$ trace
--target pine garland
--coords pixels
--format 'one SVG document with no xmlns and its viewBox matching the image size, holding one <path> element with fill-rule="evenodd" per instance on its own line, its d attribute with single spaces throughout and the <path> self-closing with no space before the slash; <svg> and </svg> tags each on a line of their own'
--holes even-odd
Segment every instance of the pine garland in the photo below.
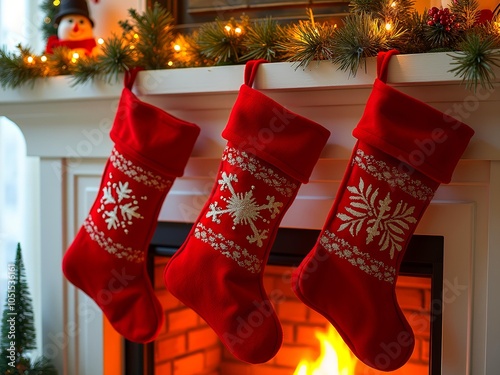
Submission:
<svg viewBox="0 0 500 375">
<path fill-rule="evenodd" d="M 67 48 L 58 48 L 51 54 L 46 56 L 34 54 L 28 47 L 18 46 L 14 53 L 0 47 L 0 85 L 4 88 L 14 88 L 27 84 L 33 85 L 38 78 L 60 75 L 72 75 L 72 85 L 78 85 L 98 78 L 110 82 L 117 80 L 120 74 L 137 66 L 149 70 L 235 64 L 241 64 L 251 59 L 265 59 L 269 61 L 292 61 L 297 68 L 305 68 L 314 60 L 328 60 L 338 65 L 341 70 L 353 76 L 363 67 L 366 57 L 374 56 L 380 51 L 396 48 L 402 53 L 422 53 L 434 51 L 455 51 L 453 72 L 465 81 L 467 89 L 474 89 L 479 85 L 490 87 L 494 78 L 493 69 L 498 63 L 498 54 L 495 50 L 500 47 L 500 21 L 497 8 L 493 12 L 493 19 L 479 22 L 480 11 L 477 0 L 455 0 L 449 9 L 433 8 L 420 13 L 413 9 L 414 0 L 351 0 L 349 13 L 339 26 L 329 22 L 316 22 L 312 11 L 307 8 L 307 19 L 285 25 L 281 25 L 270 17 L 258 20 L 251 20 L 243 14 L 240 19 L 220 20 L 204 24 L 197 30 L 189 34 L 182 34 L 175 31 L 173 17 L 157 3 L 141 14 L 133 9 L 129 10 L 129 19 L 119 23 L 123 31 L 121 35 L 113 35 L 100 46 L 100 53 L 94 56 L 83 56 L 75 59 Z M 46 37 L 56 29 L 47 22 L 52 21 L 57 11 L 55 0 L 45 0 L 42 5 L 47 16 L 42 28 Z"/>
<path fill-rule="evenodd" d="M 476 24 L 480 15 L 479 4 L 477 0 L 462 0 L 451 3 L 450 9 L 453 14 L 457 15 L 457 22 L 459 23 L 462 30 L 468 30 L 473 28 Z"/>
<path fill-rule="evenodd" d="M 47 76 L 47 67 L 45 67 L 41 64 L 35 64 L 37 57 L 33 57 L 32 51 L 20 45 L 17 45 L 18 53 L 9 52 L 4 48 L 0 48 L 0 79 L 3 87 L 15 88 L 27 84 L 34 85 L 37 78 Z"/>
</svg>

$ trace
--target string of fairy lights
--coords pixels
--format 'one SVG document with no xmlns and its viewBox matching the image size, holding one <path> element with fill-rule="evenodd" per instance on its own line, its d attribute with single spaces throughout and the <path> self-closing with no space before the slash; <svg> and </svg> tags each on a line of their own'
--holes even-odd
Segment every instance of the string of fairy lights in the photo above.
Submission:
<svg viewBox="0 0 500 375">
<path fill-rule="evenodd" d="M 396 48 L 403 54 L 442 51 L 450 52 L 453 60 L 450 70 L 464 81 L 466 88 L 474 90 L 479 86 L 492 87 L 495 77 L 495 66 L 500 66 L 500 25 L 499 6 L 492 10 L 480 9 L 478 0 L 454 0 L 448 9 L 433 7 L 420 13 L 414 9 L 414 0 L 351 0 L 349 13 L 338 23 L 327 20 L 316 20 L 312 10 L 305 9 L 305 19 L 283 24 L 270 17 L 253 20 L 245 15 L 227 20 L 218 19 L 204 24 L 191 33 L 181 33 L 176 30 L 173 17 L 167 10 L 156 4 L 142 13 L 131 9 L 127 20 L 119 21 L 123 35 L 114 35 L 108 38 L 97 38 L 97 52 L 90 55 L 81 54 L 64 47 L 57 48 L 50 54 L 37 54 L 28 47 L 19 45 L 15 51 L 7 51 L 4 47 L 0 48 L 0 85 L 4 88 L 14 88 L 28 84 L 34 85 L 39 78 L 61 75 L 71 75 L 71 85 L 79 85 L 91 80 L 100 79 L 110 82 L 119 78 L 119 74 L 136 67 L 152 70 L 235 64 L 242 64 L 251 59 L 263 58 L 271 62 L 290 61 L 298 68 L 304 68 L 314 60 L 329 60 L 347 74 L 356 75 L 367 57 L 374 56 L 380 51 Z M 45 39 L 55 33 L 53 20 L 61 0 L 44 0 L 42 7 L 46 14 L 42 26 Z"/>
</svg>

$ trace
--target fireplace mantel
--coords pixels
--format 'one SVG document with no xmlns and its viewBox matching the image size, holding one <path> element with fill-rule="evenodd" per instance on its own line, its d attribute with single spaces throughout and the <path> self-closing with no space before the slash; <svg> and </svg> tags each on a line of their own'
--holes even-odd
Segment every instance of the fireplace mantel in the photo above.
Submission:
<svg viewBox="0 0 500 375">
<path fill-rule="evenodd" d="M 111 143 L 106 139 L 91 139 L 92 151 L 72 149 L 71 145 L 82 139 L 82 129 L 98 129 L 104 133 L 110 127 L 122 87 L 121 81 L 108 83 L 101 81 L 74 86 L 70 77 L 60 76 L 40 80 L 32 87 L 28 85 L 17 89 L 0 90 L 0 114 L 8 117 L 20 126 L 27 140 L 29 154 L 50 157 L 106 157 Z M 362 68 L 355 77 L 339 70 L 329 62 L 312 62 L 307 69 L 298 68 L 294 63 L 280 63 L 264 64 L 260 67 L 254 87 L 265 93 L 291 109 L 310 107 L 342 106 L 363 104 L 367 98 L 376 75 L 375 58 L 367 61 L 365 72 Z M 179 69 L 140 72 L 134 90 L 143 99 L 175 114 L 190 111 L 212 111 L 231 108 L 243 79 L 244 65 L 234 66 Z M 429 53 L 423 54 L 395 56 L 390 64 L 388 82 L 402 91 L 466 122 L 470 116 L 475 117 L 480 102 L 489 105 L 500 100 L 500 90 L 479 88 L 476 93 L 467 90 L 461 80 L 450 72 L 453 60 L 448 53 Z M 477 133 L 463 157 L 467 159 L 500 160 L 500 128 L 495 118 L 473 125 Z M 346 157 L 349 152 L 346 148 L 341 154 L 333 151 L 325 153 L 323 157 Z M 500 81 L 500 68 L 495 67 L 496 80 L 495 89 Z M 51 135 L 44 143 L 45 134 Z M 198 155 L 196 147 L 194 155 Z"/>
<path fill-rule="evenodd" d="M 460 119 L 475 129 L 476 133 L 459 164 L 450 184 L 439 188 L 435 198 L 416 231 L 420 234 L 445 234 L 445 282 L 449 282 L 446 297 L 450 302 L 444 306 L 444 328 L 448 333 L 443 342 L 443 352 L 450 366 L 442 370 L 444 375 L 493 375 L 500 366 L 500 299 L 498 295 L 500 256 L 500 78 L 495 80 L 493 89 L 479 88 L 475 94 L 466 90 L 461 81 L 450 72 L 452 59 L 447 53 L 395 56 L 389 67 L 388 82 L 404 92 Z M 61 375 L 120 374 L 118 370 L 105 370 L 103 320 L 99 312 L 85 296 L 65 281 L 60 270 L 62 255 L 78 229 L 95 197 L 104 163 L 112 147 L 108 136 L 122 88 L 121 82 L 114 83 L 96 82 L 72 87 L 70 77 L 52 77 L 15 90 L 0 90 L 0 114 L 9 118 L 19 126 L 26 137 L 28 154 L 40 158 L 40 208 L 40 241 L 41 247 L 42 331 L 44 351 L 54 358 Z M 361 115 L 375 77 L 375 59 L 369 59 L 366 68 L 353 77 L 328 62 L 312 63 L 306 70 L 289 63 L 262 64 L 254 87 L 296 112 L 328 127 L 332 134 L 313 173 L 310 183 L 302 187 L 296 200 L 285 217 L 282 226 L 320 228 L 334 197 L 354 143 L 351 133 Z M 160 214 L 160 221 L 193 221 L 211 186 L 225 141 L 220 136 L 243 79 L 243 65 L 140 72 L 134 90 L 143 100 L 160 107 L 181 118 L 198 124 L 202 129 L 183 177 L 176 180 Z M 304 210 L 315 212 L 304 220 Z M 500 68 L 495 69 L 496 76 L 500 77 Z"/>
</svg>

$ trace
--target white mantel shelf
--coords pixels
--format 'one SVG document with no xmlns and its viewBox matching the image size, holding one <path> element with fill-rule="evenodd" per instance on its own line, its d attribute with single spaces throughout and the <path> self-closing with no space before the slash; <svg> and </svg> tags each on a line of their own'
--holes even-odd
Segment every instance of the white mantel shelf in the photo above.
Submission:
<svg viewBox="0 0 500 375">
<path fill-rule="evenodd" d="M 313 62 L 305 69 L 299 68 L 293 63 L 270 63 L 261 65 L 254 87 L 261 90 L 339 89 L 371 86 L 376 75 L 375 58 L 368 58 L 365 71 L 362 67 L 355 76 L 351 76 L 346 72 L 338 70 L 336 66 L 327 61 Z M 139 95 L 167 95 L 221 93 L 233 93 L 238 91 L 243 79 L 244 65 L 159 70 L 140 72 L 135 88 Z M 72 86 L 71 76 L 59 76 L 38 80 L 34 86 L 26 85 L 16 89 L 0 89 L 0 109 L 9 112 L 6 105 L 59 102 L 115 98 L 120 94 L 122 87 L 121 82 L 106 83 L 102 81 Z M 461 83 L 461 79 L 450 72 L 453 60 L 449 53 L 424 53 L 426 54 L 395 55 L 390 64 L 388 82 L 395 85 L 422 84 L 456 85 Z M 500 68 L 495 67 L 496 76 L 500 76 Z"/>
<path fill-rule="evenodd" d="M 0 90 L 0 114 L 8 117 L 20 126 L 26 136 L 29 154 L 50 157 L 72 157 L 67 145 L 76 145 L 82 137 L 81 127 L 91 130 L 97 127 L 104 135 L 111 125 L 122 88 L 122 82 L 107 83 L 101 81 L 71 87 L 71 77 L 61 76 L 38 80 L 33 87 L 28 85 L 14 90 Z M 476 130 L 476 135 L 464 155 L 465 159 L 500 160 L 500 127 L 496 118 L 490 116 L 487 120 L 476 124 L 471 113 L 478 110 L 477 103 L 481 102 L 480 111 L 492 109 L 500 100 L 500 90 L 487 90 L 481 87 L 475 94 L 467 90 L 461 79 L 449 72 L 453 61 L 449 53 L 430 53 L 426 54 L 402 55 L 394 56 L 389 65 L 388 83 L 411 96 L 455 117 L 463 116 L 464 106 L 466 111 L 465 118 L 458 118 Z M 275 63 L 263 64 L 259 69 L 254 87 L 293 111 L 308 116 L 311 108 L 334 107 L 343 110 L 344 106 L 364 105 L 376 76 L 376 58 L 368 58 L 365 70 L 361 69 L 355 77 L 339 70 L 330 61 L 312 62 L 306 69 L 299 69 L 292 63 Z M 195 112 L 222 110 L 228 111 L 232 106 L 243 80 L 244 65 L 233 66 L 140 71 L 134 90 L 143 100 L 203 127 L 207 119 L 197 117 Z M 107 157 L 111 145 L 105 138 L 92 146 L 92 154 L 86 156 Z M 334 152 L 324 151 L 323 158 L 345 158 L 350 150 L 337 148 Z M 48 148 L 40 148 L 38 140 L 48 134 L 59 139 Z M 493 86 L 498 87 L 500 80 L 500 68 L 495 67 L 496 78 Z M 338 135 L 345 138 L 351 135 L 339 129 Z M 196 147 L 193 156 L 202 154 Z M 81 126 L 67 126 L 75 123 Z"/>
</svg>

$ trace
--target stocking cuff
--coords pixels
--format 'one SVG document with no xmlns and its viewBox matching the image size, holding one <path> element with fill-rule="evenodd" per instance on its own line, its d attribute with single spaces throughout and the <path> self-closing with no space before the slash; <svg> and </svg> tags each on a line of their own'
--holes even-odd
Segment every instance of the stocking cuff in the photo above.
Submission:
<svg viewBox="0 0 500 375">
<path fill-rule="evenodd" d="M 146 166 L 164 175 L 178 177 L 183 175 L 184 169 L 200 130 L 198 126 L 184 121 L 174 117 L 159 108 L 139 100 L 129 89 L 125 88 L 122 93 L 110 137 L 118 148 Z"/>
<path fill-rule="evenodd" d="M 366 105 L 364 114 L 352 134 L 357 138 L 383 151 L 424 174 L 441 183 L 449 183 L 455 167 L 466 148 L 474 132 L 469 126 L 387 85 L 377 78 L 374 87 Z"/>
<path fill-rule="evenodd" d="M 221 135 L 241 150 L 252 154 L 276 167 L 293 178 L 303 183 L 307 183 L 314 167 L 329 137 L 330 133 L 326 128 L 314 122 L 288 110 L 278 103 L 256 90 L 246 85 L 242 85 L 237 99 L 232 111 L 227 125 Z"/>
</svg>

